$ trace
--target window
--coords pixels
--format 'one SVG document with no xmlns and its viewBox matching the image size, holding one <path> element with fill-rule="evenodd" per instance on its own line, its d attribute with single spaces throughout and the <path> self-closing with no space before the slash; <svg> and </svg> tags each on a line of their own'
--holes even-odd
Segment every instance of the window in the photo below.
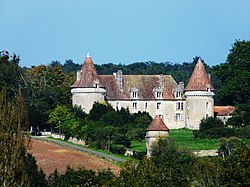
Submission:
<svg viewBox="0 0 250 187">
<path fill-rule="evenodd" d="M 162 92 L 156 92 L 156 97 L 158 98 L 162 98 Z"/>
<path fill-rule="evenodd" d="M 149 109 L 148 108 L 148 103 L 146 101 L 145 106 L 145 110 Z"/>
<path fill-rule="evenodd" d="M 134 91 L 132 93 L 132 97 L 135 98 L 137 98 L 138 93 Z"/>
<path fill-rule="evenodd" d="M 183 111 L 184 106 L 183 102 L 177 102 L 176 105 L 176 110 L 182 110 Z"/>
<path fill-rule="evenodd" d="M 181 98 L 181 92 L 176 92 L 176 98 Z"/>
<path fill-rule="evenodd" d="M 208 119 L 209 115 L 210 114 L 206 114 L 205 120 L 206 119 Z"/>
<path fill-rule="evenodd" d="M 206 102 L 206 109 L 209 109 L 209 102 Z"/>
<path fill-rule="evenodd" d="M 137 109 L 137 103 L 135 102 L 132 103 L 132 108 L 135 109 Z"/>
<path fill-rule="evenodd" d="M 157 102 L 157 109 L 160 109 L 161 105 L 161 103 L 159 102 Z"/>
<path fill-rule="evenodd" d="M 175 121 L 181 121 L 182 120 L 182 116 L 181 113 L 176 113 L 174 117 Z"/>
<path fill-rule="evenodd" d="M 119 110 L 120 108 L 120 103 L 118 101 L 116 104 L 116 109 Z"/>
</svg>

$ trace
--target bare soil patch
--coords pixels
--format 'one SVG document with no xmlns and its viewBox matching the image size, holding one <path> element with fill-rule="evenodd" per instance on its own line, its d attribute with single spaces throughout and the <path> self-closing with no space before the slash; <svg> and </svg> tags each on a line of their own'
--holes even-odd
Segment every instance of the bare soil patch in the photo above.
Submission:
<svg viewBox="0 0 250 187">
<path fill-rule="evenodd" d="M 76 169 L 80 167 L 84 167 L 86 169 L 91 169 L 97 171 L 103 170 L 106 169 L 110 169 L 116 173 L 121 169 L 107 160 L 82 152 L 68 148 L 48 142 L 37 140 L 32 139 L 31 142 L 31 148 L 27 151 L 30 152 L 34 156 L 37 161 L 37 165 L 42 168 L 45 173 L 47 176 L 53 173 L 56 167 L 59 173 L 64 173 L 66 170 L 67 166 L 71 166 L 72 168 Z"/>
</svg>

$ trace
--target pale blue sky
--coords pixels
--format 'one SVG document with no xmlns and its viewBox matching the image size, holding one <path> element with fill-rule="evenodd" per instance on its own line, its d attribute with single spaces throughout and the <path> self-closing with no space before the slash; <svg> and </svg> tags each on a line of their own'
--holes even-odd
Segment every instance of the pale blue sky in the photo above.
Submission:
<svg viewBox="0 0 250 187">
<path fill-rule="evenodd" d="M 250 40 L 250 0 L 244 0 L 134 0 L 32 0 L 0 0 L 0 50 L 7 50 L 12 53 L 14 52 L 21 57 L 21 66 L 25 66 L 29 67 L 33 65 L 47 64 L 54 60 L 58 60 L 64 63 L 66 59 L 71 59 L 77 63 L 82 63 L 88 51 L 89 51 L 95 64 L 112 63 L 119 64 L 117 63 L 127 64 L 140 61 L 150 61 L 163 62 L 167 61 L 180 63 L 190 61 L 196 56 L 200 56 L 210 65 L 215 65 L 224 62 L 235 39 Z"/>
</svg>

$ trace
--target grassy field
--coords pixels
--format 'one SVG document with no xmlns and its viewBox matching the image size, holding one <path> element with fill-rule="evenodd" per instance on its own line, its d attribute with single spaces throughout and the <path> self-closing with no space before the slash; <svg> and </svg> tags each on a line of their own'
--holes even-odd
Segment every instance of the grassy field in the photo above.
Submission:
<svg viewBox="0 0 250 187">
<path fill-rule="evenodd" d="M 177 129 L 173 130 L 170 130 L 170 137 L 175 140 L 176 144 L 180 146 L 181 147 L 186 148 L 192 150 L 205 150 L 218 149 L 218 147 L 219 139 L 195 139 L 194 134 L 193 136 L 192 130 L 186 129 Z M 139 151 L 146 151 L 146 145 L 145 140 L 141 143 L 137 141 L 132 141 L 132 147 L 131 149 Z M 250 139 L 245 139 L 244 141 L 246 142 L 249 147 L 250 144 Z"/>
</svg>

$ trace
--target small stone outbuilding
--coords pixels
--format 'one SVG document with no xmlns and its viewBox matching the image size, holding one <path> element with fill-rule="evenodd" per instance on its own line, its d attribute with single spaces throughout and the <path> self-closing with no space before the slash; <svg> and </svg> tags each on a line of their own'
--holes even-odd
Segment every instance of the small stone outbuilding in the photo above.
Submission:
<svg viewBox="0 0 250 187">
<path fill-rule="evenodd" d="M 155 117 L 149 126 L 146 130 L 146 142 L 147 152 L 147 156 L 150 157 L 151 153 L 151 147 L 154 142 L 160 137 L 169 137 L 169 129 L 165 124 L 160 116 L 155 116 Z"/>
</svg>

